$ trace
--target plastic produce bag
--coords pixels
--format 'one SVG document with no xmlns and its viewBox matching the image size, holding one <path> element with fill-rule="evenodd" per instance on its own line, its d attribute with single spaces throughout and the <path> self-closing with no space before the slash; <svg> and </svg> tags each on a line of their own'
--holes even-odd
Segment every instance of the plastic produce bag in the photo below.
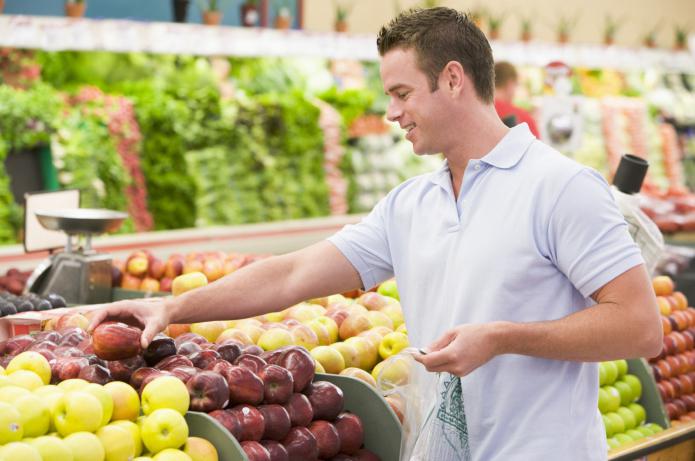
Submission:
<svg viewBox="0 0 695 461">
<path fill-rule="evenodd" d="M 468 444 L 467 430 L 461 397 L 460 381 L 458 377 L 445 373 L 430 373 L 423 366 L 413 359 L 412 354 L 419 353 L 413 348 L 407 348 L 397 355 L 386 360 L 377 376 L 377 386 L 388 400 L 399 402 L 402 406 L 403 420 L 403 436 L 401 440 L 400 461 L 455 461 L 471 459 Z M 402 369 L 407 369 L 407 381 L 400 378 Z"/>
</svg>

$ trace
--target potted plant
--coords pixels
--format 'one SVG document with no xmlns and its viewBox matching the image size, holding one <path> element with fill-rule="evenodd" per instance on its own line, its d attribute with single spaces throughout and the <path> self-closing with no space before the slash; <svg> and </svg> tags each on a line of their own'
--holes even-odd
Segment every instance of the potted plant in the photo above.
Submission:
<svg viewBox="0 0 695 461">
<path fill-rule="evenodd" d="M 290 6 L 288 0 L 280 0 L 277 4 L 277 14 L 275 20 L 275 28 L 283 30 L 289 29 L 292 24 L 292 19 Z"/>
<path fill-rule="evenodd" d="M 562 44 L 569 42 L 570 35 L 572 31 L 576 25 L 578 21 L 576 13 L 574 16 L 560 16 L 557 23 L 555 28 L 557 36 L 557 41 Z"/>
<path fill-rule="evenodd" d="M 218 25 L 221 23 L 223 15 L 221 9 L 221 0 L 199 0 L 199 4 L 202 11 L 202 17 L 204 25 Z"/>
<path fill-rule="evenodd" d="M 242 3 L 241 8 L 241 20 L 242 26 L 247 27 L 254 27 L 258 26 L 260 16 L 258 9 L 258 0 L 247 0 Z"/>
<path fill-rule="evenodd" d="M 686 49 L 687 38 L 688 34 L 688 26 L 683 26 L 676 24 L 674 27 L 674 50 L 678 50 L 678 51 Z"/>
<path fill-rule="evenodd" d="M 643 37 L 643 45 L 648 48 L 656 48 L 656 36 L 660 26 L 661 25 L 657 24 L 646 32 Z"/>
<path fill-rule="evenodd" d="M 65 4 L 65 10 L 66 16 L 73 18 L 79 18 L 84 16 L 86 8 L 86 2 L 83 0 L 67 0 Z"/>
<path fill-rule="evenodd" d="M 336 32 L 347 32 L 348 26 L 347 22 L 347 18 L 352 8 L 352 5 L 348 6 L 335 1 L 336 12 L 336 16 L 334 28 Z"/>
<path fill-rule="evenodd" d="M 606 15 L 604 23 L 603 38 L 603 43 L 608 46 L 613 45 L 617 31 L 618 31 L 622 24 L 622 20 L 618 20 L 614 19 L 611 15 Z"/>
<path fill-rule="evenodd" d="M 500 29 L 504 21 L 506 15 L 504 13 L 497 15 L 491 13 L 487 15 L 488 25 L 488 29 L 489 29 L 488 33 L 491 40 L 495 40 L 499 39 L 500 33 Z"/>
<path fill-rule="evenodd" d="M 174 22 L 183 23 L 187 22 L 188 8 L 191 0 L 172 0 L 172 6 Z"/>
<path fill-rule="evenodd" d="M 525 43 L 526 43 L 532 40 L 532 19 L 529 17 L 522 17 L 520 21 L 521 21 L 521 33 L 520 40 Z"/>
</svg>

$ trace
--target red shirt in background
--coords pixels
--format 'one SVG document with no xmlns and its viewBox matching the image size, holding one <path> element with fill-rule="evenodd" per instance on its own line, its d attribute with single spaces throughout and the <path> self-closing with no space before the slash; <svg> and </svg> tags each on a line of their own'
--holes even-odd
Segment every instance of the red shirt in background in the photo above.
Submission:
<svg viewBox="0 0 695 461">
<path fill-rule="evenodd" d="M 536 138 L 540 139 L 540 135 L 535 121 L 529 112 L 508 102 L 495 99 L 495 108 L 500 118 L 503 119 L 509 116 L 515 116 L 517 124 L 526 123 L 532 133 Z"/>
</svg>

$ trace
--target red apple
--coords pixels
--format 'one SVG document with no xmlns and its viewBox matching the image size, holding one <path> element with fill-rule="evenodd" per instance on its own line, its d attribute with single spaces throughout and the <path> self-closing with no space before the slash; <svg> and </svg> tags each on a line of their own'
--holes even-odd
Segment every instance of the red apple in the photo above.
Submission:
<svg viewBox="0 0 695 461">
<path fill-rule="evenodd" d="M 296 346 L 285 346 L 274 350 L 263 352 L 261 356 L 267 363 L 272 364 L 279 365 L 280 361 L 284 354 Z"/>
<path fill-rule="evenodd" d="M 162 334 L 158 334 L 153 339 L 143 353 L 143 357 L 148 366 L 153 366 L 165 358 L 177 354 L 177 348 L 174 339 Z"/>
<path fill-rule="evenodd" d="M 42 331 L 33 336 L 33 337 L 36 342 L 45 341 L 49 341 L 58 344 L 62 337 L 61 333 L 53 330 L 48 331 Z"/>
<path fill-rule="evenodd" d="M 375 454 L 369 450 L 363 448 L 363 449 L 358 450 L 353 457 L 354 457 L 355 461 L 381 461 L 379 457 Z"/>
<path fill-rule="evenodd" d="M 159 280 L 163 278 L 165 273 L 166 265 L 164 262 L 157 258 L 153 258 L 151 263 L 149 266 L 148 275 L 155 280 Z"/>
<path fill-rule="evenodd" d="M 202 371 L 189 379 L 186 383 L 190 397 L 190 409 L 194 411 L 207 412 L 224 408 L 229 400 L 229 388 L 227 383 L 221 375 L 211 371 Z"/>
<path fill-rule="evenodd" d="M 119 360 L 129 358 L 138 355 L 141 351 L 141 337 L 142 331 L 138 328 L 119 322 L 108 321 L 102 323 L 93 330 L 92 339 L 95 354 L 100 358 L 107 360 Z"/>
<path fill-rule="evenodd" d="M 205 370 L 212 371 L 221 375 L 227 380 L 230 372 L 234 367 L 231 363 L 221 358 L 208 364 Z"/>
<path fill-rule="evenodd" d="M 228 383 L 229 389 L 229 397 L 231 405 L 240 404 L 247 404 L 256 405 L 262 402 L 264 394 L 264 383 L 254 372 L 247 368 L 236 366 L 228 371 L 225 377 Z"/>
<path fill-rule="evenodd" d="M 109 361 L 107 365 L 113 379 L 118 381 L 129 382 L 133 372 L 138 369 L 146 366 L 145 360 L 139 355 L 128 359 L 113 361 Z"/>
<path fill-rule="evenodd" d="M 164 276 L 173 280 L 175 278 L 183 273 L 184 263 L 182 259 L 175 258 L 171 258 L 166 262 L 165 267 Z"/>
<path fill-rule="evenodd" d="M 100 365 L 90 365 L 81 369 L 79 375 L 78 373 L 78 378 L 86 380 L 86 381 L 102 385 L 103 385 L 113 380 L 108 368 Z"/>
<path fill-rule="evenodd" d="M 343 393 L 341 389 L 332 383 L 325 381 L 317 381 L 309 384 L 305 390 L 304 393 L 308 398 L 311 403 L 314 410 L 314 419 L 320 419 L 333 421 L 343 409 L 344 405 Z"/>
<path fill-rule="evenodd" d="M 146 367 L 142 367 L 132 372 L 129 382 L 130 385 L 136 390 L 140 388 L 145 378 L 151 375 L 159 375 L 160 370 L 154 368 Z"/>
<path fill-rule="evenodd" d="M 344 412 L 337 416 L 334 423 L 340 440 L 340 452 L 348 454 L 353 454 L 357 452 L 363 444 L 364 440 L 364 428 L 362 422 L 358 416 L 352 413 Z"/>
<path fill-rule="evenodd" d="M 203 350 L 200 344 L 192 341 L 187 341 L 180 344 L 177 348 L 177 354 L 181 355 L 188 356 L 196 352 Z"/>
<path fill-rule="evenodd" d="M 182 343 L 189 341 L 199 344 L 208 343 L 207 339 L 200 335 L 189 331 L 180 335 L 175 338 L 175 342 L 178 348 Z"/>
<path fill-rule="evenodd" d="M 241 345 L 233 340 L 230 340 L 218 345 L 217 345 L 215 350 L 220 354 L 221 358 L 231 363 L 233 363 L 241 354 Z"/>
<path fill-rule="evenodd" d="M 208 414 L 215 419 L 224 427 L 229 431 L 232 436 L 238 440 L 241 440 L 242 430 L 241 424 L 239 420 L 236 415 L 236 413 L 230 410 L 215 410 Z"/>
<path fill-rule="evenodd" d="M 169 371 L 170 374 L 178 378 L 185 384 L 190 378 L 198 373 L 200 370 L 194 367 L 180 366 L 182 367 L 177 367 Z"/>
<path fill-rule="evenodd" d="M 248 345 L 243 345 L 242 348 L 242 353 L 247 354 L 253 355 L 260 356 L 264 353 L 263 349 L 259 346 L 254 344 L 250 344 Z"/>
<path fill-rule="evenodd" d="M 234 362 L 234 366 L 235 365 L 247 368 L 256 373 L 267 364 L 262 358 L 256 355 L 242 353 Z"/>
<path fill-rule="evenodd" d="M 64 357 L 83 357 L 83 352 L 77 348 L 73 346 L 58 346 L 53 352 L 57 358 Z"/>
<path fill-rule="evenodd" d="M 313 434 L 305 427 L 292 427 L 285 438 L 282 442 L 288 453 L 290 461 L 314 461 L 318 460 L 318 449 L 317 442 Z"/>
<path fill-rule="evenodd" d="M 246 455 L 249 461 L 271 461 L 270 454 L 266 448 L 257 441 L 244 441 L 240 443 L 242 449 Z"/>
<path fill-rule="evenodd" d="M 289 456 L 284 446 L 280 443 L 276 441 L 272 440 L 261 440 L 260 442 L 268 451 L 270 455 L 270 461 L 289 461 Z"/>
<path fill-rule="evenodd" d="M 265 430 L 262 438 L 279 441 L 284 439 L 292 425 L 291 424 L 290 416 L 286 409 L 282 406 L 277 404 L 268 404 L 266 405 L 259 405 L 258 410 L 263 414 L 265 425 Z"/>
<path fill-rule="evenodd" d="M 311 403 L 306 395 L 299 393 L 294 393 L 286 404 L 283 405 L 288 412 L 293 426 L 308 426 L 314 417 L 314 411 Z"/>
<path fill-rule="evenodd" d="M 192 367 L 194 366 L 192 362 L 189 358 L 179 354 L 177 354 L 166 357 L 159 362 L 153 367 L 162 370 L 170 370 L 178 367 L 185 366 Z"/>
<path fill-rule="evenodd" d="M 243 441 L 250 440 L 257 441 L 261 439 L 265 430 L 265 423 L 262 413 L 254 406 L 244 404 L 233 407 L 231 410 L 235 415 L 241 424 L 242 432 L 240 440 Z"/>
<path fill-rule="evenodd" d="M 264 402 L 270 404 L 274 403 L 283 404 L 288 401 L 293 392 L 294 386 L 293 378 L 289 371 L 281 366 L 269 364 L 265 366 L 258 372 L 258 376 L 264 381 Z"/>
<path fill-rule="evenodd" d="M 165 277 L 160 280 L 160 285 L 159 290 L 163 292 L 171 292 L 172 290 L 172 285 L 173 279 L 172 279 L 168 277 Z"/>
<path fill-rule="evenodd" d="M 4 354 L 13 356 L 18 354 L 29 348 L 36 341 L 29 335 L 20 335 L 6 340 L 4 347 Z"/>
<path fill-rule="evenodd" d="M 294 392 L 302 392 L 309 384 L 314 379 L 316 364 L 314 359 L 307 350 L 301 347 L 293 347 L 281 356 L 278 364 L 288 370 L 292 375 L 294 382 Z"/>
<path fill-rule="evenodd" d="M 191 361 L 195 367 L 199 368 L 204 369 L 211 363 L 221 358 L 219 353 L 214 350 L 211 349 L 207 350 L 203 350 L 190 354 L 188 357 Z"/>
<path fill-rule="evenodd" d="M 76 357 L 66 356 L 57 358 L 51 365 L 52 382 L 56 383 L 70 379 L 76 378 L 79 376 L 81 369 L 88 367 L 89 365 L 88 359 L 81 357 Z"/>
<path fill-rule="evenodd" d="M 323 420 L 315 420 L 310 424 L 308 428 L 312 433 L 317 441 L 318 451 L 318 456 L 322 459 L 327 459 L 336 455 L 340 450 L 340 439 L 337 431 L 334 425 L 327 421 Z"/>
</svg>

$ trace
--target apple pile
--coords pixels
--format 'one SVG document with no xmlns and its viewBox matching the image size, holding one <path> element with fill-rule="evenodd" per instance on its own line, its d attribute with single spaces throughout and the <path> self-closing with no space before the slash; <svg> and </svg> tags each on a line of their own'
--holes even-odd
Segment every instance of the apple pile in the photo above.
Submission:
<svg viewBox="0 0 695 461">
<path fill-rule="evenodd" d="M 643 406 L 637 403 L 642 394 L 642 385 L 638 377 L 628 373 L 628 363 L 624 360 L 617 360 L 599 363 L 599 382 L 598 405 L 604 424 L 609 449 L 615 449 L 623 444 L 649 436 L 664 429 L 653 423 L 646 424 L 646 412 Z"/>
<path fill-rule="evenodd" d="M 22 312 L 33 311 L 43 311 L 57 308 L 66 307 L 66 302 L 61 296 L 54 293 L 51 293 L 44 297 L 41 297 L 34 293 L 30 293 L 18 296 L 7 291 L 0 291 L 0 317 L 11 315 Z"/>
<path fill-rule="evenodd" d="M 674 283 L 668 276 L 660 276 L 653 279 L 653 284 L 657 297 L 657 301 L 661 314 L 661 319 L 664 332 L 664 344 L 661 353 L 649 360 L 662 399 L 669 418 L 673 426 L 689 421 L 695 420 L 695 309 L 688 307 L 688 301 L 684 294 L 674 290 Z"/>
<path fill-rule="evenodd" d="M 184 256 L 179 254 L 172 254 L 165 260 L 159 259 L 148 250 L 139 250 L 130 254 L 125 261 L 115 259 L 112 264 L 112 283 L 114 287 L 120 287 L 125 289 L 152 292 L 170 292 L 173 280 L 180 275 L 195 272 L 202 272 L 210 283 L 264 256 L 232 253 L 217 252 L 205 253 L 190 253 Z"/>
<path fill-rule="evenodd" d="M 188 392 L 182 382 L 172 377 L 163 377 L 149 383 L 143 391 L 142 405 L 137 392 L 127 383 L 115 381 L 103 385 L 76 378 L 61 381 L 57 385 L 49 384 L 54 378 L 51 365 L 45 356 L 35 351 L 24 351 L 14 356 L 5 369 L 0 368 L 0 458 L 6 461 L 79 461 L 144 460 L 167 461 L 218 461 L 216 448 L 207 440 L 189 436 L 189 430 L 183 415 L 188 409 Z M 177 393 L 176 385 L 183 388 L 184 401 Z"/>
</svg>

